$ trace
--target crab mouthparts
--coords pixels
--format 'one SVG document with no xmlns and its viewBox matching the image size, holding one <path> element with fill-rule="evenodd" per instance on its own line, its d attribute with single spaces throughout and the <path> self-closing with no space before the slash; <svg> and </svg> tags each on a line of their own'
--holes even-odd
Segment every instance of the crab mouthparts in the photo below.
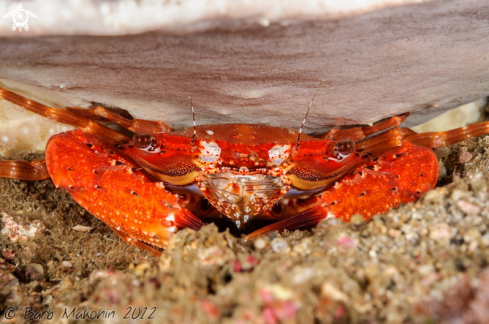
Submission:
<svg viewBox="0 0 489 324">
<path fill-rule="evenodd" d="M 234 221 L 238 228 L 240 228 L 256 215 L 272 208 L 275 203 L 279 201 L 289 188 L 281 178 L 265 174 L 247 174 L 245 175 L 234 173 L 230 171 L 203 175 L 198 185 L 210 203 L 222 213 Z"/>
</svg>

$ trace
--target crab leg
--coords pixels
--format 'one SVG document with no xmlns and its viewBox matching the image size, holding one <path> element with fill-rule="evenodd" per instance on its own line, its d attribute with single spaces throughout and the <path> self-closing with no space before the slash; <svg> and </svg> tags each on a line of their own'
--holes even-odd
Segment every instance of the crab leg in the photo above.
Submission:
<svg viewBox="0 0 489 324">
<path fill-rule="evenodd" d="M 418 133 L 411 134 L 407 136 L 403 137 L 402 142 L 409 142 L 421 146 L 433 148 L 443 146 L 445 146 L 460 142 L 470 138 L 473 138 L 489 134 L 489 122 L 483 122 L 475 124 L 443 132 L 431 132 L 416 134 Z"/>
<path fill-rule="evenodd" d="M 180 206 L 178 196 L 167 191 L 162 184 L 153 182 L 140 171 L 136 165 L 122 158 L 115 152 L 94 136 L 78 130 L 55 135 L 49 140 L 46 150 L 46 165 L 55 186 L 67 190 L 77 203 L 109 226 L 124 240 L 133 245 L 147 249 L 154 254 L 160 254 L 156 248 L 166 248 L 169 237 L 180 228 L 191 228 L 197 230 L 204 226 L 203 222 L 186 209 Z"/>
<path fill-rule="evenodd" d="M 277 230 L 291 230 L 312 226 L 324 219 L 334 217 L 349 221 L 354 214 L 361 214 L 367 221 L 374 215 L 388 211 L 391 207 L 395 207 L 401 203 L 406 203 L 417 200 L 421 194 L 435 187 L 438 177 L 438 163 L 435 155 L 431 149 L 414 145 L 407 142 L 400 146 L 372 156 L 372 160 L 355 168 L 322 194 L 311 198 L 303 204 L 296 207 L 296 214 L 265 227 L 248 235 L 248 239 Z"/>
<path fill-rule="evenodd" d="M 25 180 L 34 181 L 44 180 L 49 178 L 49 176 L 46 165 L 44 160 L 39 160 L 31 162 L 23 161 L 0 161 L 0 177 L 5 178 Z"/>
<path fill-rule="evenodd" d="M 278 221 L 266 226 L 259 229 L 245 236 L 245 240 L 246 239 L 250 240 L 262 235 L 271 233 L 275 231 L 292 230 L 315 226 L 322 220 L 327 218 L 331 213 L 329 206 L 325 204 L 322 205 L 314 206 L 302 212 L 296 214 L 288 218 Z"/>
<path fill-rule="evenodd" d="M 450 145 L 467 139 L 489 134 L 489 122 L 483 122 L 447 131 L 439 132 L 417 133 L 408 128 L 400 128 L 396 127 L 385 132 L 377 135 L 365 140 L 356 143 L 356 148 L 365 152 L 373 153 L 374 152 L 382 151 L 391 147 L 398 146 L 405 142 L 409 142 L 416 145 L 432 148 Z"/>
<path fill-rule="evenodd" d="M 334 129 L 324 135 L 320 136 L 320 138 L 329 138 L 335 141 L 339 141 L 345 139 L 351 139 L 355 141 L 358 141 L 370 135 L 374 134 L 392 127 L 396 127 L 409 117 L 410 113 L 406 113 L 388 119 L 384 121 L 379 122 L 371 126 L 360 127 L 356 127 L 348 129 L 340 130 Z"/>
<path fill-rule="evenodd" d="M 406 136 L 412 135 L 413 134 L 418 134 L 408 128 L 403 128 L 395 127 L 382 133 L 356 143 L 356 149 L 365 152 L 373 153 L 374 152 L 383 151 L 388 148 L 399 146 L 404 142 L 403 139 Z"/>
<path fill-rule="evenodd" d="M 133 119 L 131 120 L 115 114 L 102 107 L 98 106 L 96 107 L 92 107 L 87 109 L 83 108 L 70 107 L 66 107 L 67 110 L 77 112 L 75 113 L 80 114 L 94 120 L 111 121 L 131 131 L 136 133 L 140 132 L 151 133 L 168 133 L 173 131 L 173 129 L 164 123 L 160 121 L 155 121 L 139 119 Z"/>
<path fill-rule="evenodd" d="M 0 88 L 0 98 L 4 99 L 10 102 L 20 106 L 39 115 L 56 121 L 74 126 L 82 130 L 87 133 L 103 137 L 107 140 L 114 143 L 119 143 L 122 141 L 130 141 L 129 137 L 93 121 L 86 117 L 65 109 L 49 107 L 30 99 L 24 97 L 2 88 Z"/>
</svg>

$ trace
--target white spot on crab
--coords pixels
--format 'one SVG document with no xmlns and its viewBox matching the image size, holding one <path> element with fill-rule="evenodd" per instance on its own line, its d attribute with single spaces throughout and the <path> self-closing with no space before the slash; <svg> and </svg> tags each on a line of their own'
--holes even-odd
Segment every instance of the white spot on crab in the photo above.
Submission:
<svg viewBox="0 0 489 324">
<path fill-rule="evenodd" d="M 269 160 L 272 164 L 276 165 L 280 165 L 285 159 L 289 157 L 291 148 L 290 144 L 280 145 L 281 144 L 276 144 L 275 146 L 271 148 L 268 152 L 269 156 Z"/>
<path fill-rule="evenodd" d="M 210 163 L 215 162 L 218 160 L 221 153 L 221 149 L 216 143 L 212 141 L 208 142 L 204 141 L 200 141 L 201 147 L 200 149 L 202 155 L 198 156 L 201 161 Z"/>
<path fill-rule="evenodd" d="M 206 130 L 206 133 L 209 135 L 214 135 L 214 132 L 211 130 Z"/>
<path fill-rule="evenodd" d="M 175 222 L 175 217 L 173 213 L 169 213 L 169 215 L 165 218 L 168 222 L 169 221 Z"/>
<path fill-rule="evenodd" d="M 164 189 L 165 187 L 163 183 L 164 182 L 157 182 L 156 184 L 156 188 L 157 187 L 161 189 Z"/>
<path fill-rule="evenodd" d="M 336 216 L 330 211 L 328 211 L 328 213 L 325 219 L 329 219 L 336 218 Z"/>
<path fill-rule="evenodd" d="M 246 167 L 242 166 L 241 168 L 240 166 L 239 172 L 242 174 L 247 174 L 249 171 L 250 170 Z M 244 178 L 245 180 L 245 177 L 240 177 L 236 180 L 241 180 L 242 182 Z M 251 178 L 254 180 L 254 179 L 252 176 Z"/>
</svg>

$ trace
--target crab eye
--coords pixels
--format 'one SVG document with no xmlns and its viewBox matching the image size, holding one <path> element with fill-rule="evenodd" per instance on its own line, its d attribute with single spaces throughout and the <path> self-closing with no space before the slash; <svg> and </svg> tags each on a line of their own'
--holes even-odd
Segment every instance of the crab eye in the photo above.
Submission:
<svg viewBox="0 0 489 324">
<path fill-rule="evenodd" d="M 355 152 L 356 147 L 354 141 L 350 139 L 346 139 L 340 141 L 336 143 L 336 145 L 335 149 L 342 158 L 346 157 L 350 155 Z"/>
<path fill-rule="evenodd" d="M 135 146 L 141 149 L 149 149 L 153 141 L 154 140 L 152 135 L 147 133 L 136 133 L 133 137 L 133 142 Z"/>
</svg>

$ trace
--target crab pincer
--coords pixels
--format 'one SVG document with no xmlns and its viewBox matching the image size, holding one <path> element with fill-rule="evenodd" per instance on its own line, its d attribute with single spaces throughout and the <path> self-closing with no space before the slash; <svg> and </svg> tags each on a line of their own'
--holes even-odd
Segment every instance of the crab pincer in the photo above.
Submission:
<svg viewBox="0 0 489 324">
<path fill-rule="evenodd" d="M 110 146 L 93 136 L 77 130 L 53 136 L 47 144 L 46 152 L 47 158 L 46 162 L 48 171 L 55 186 L 67 190 L 74 200 L 95 216 L 104 222 L 128 243 L 150 250 L 154 254 L 160 254 L 149 245 L 163 248 L 167 246 L 168 238 L 180 227 L 198 230 L 204 223 L 184 208 L 180 208 L 178 195 L 168 192 L 161 182 L 153 182 L 140 171 L 138 166 L 116 154 L 117 148 L 109 149 Z"/>
</svg>

